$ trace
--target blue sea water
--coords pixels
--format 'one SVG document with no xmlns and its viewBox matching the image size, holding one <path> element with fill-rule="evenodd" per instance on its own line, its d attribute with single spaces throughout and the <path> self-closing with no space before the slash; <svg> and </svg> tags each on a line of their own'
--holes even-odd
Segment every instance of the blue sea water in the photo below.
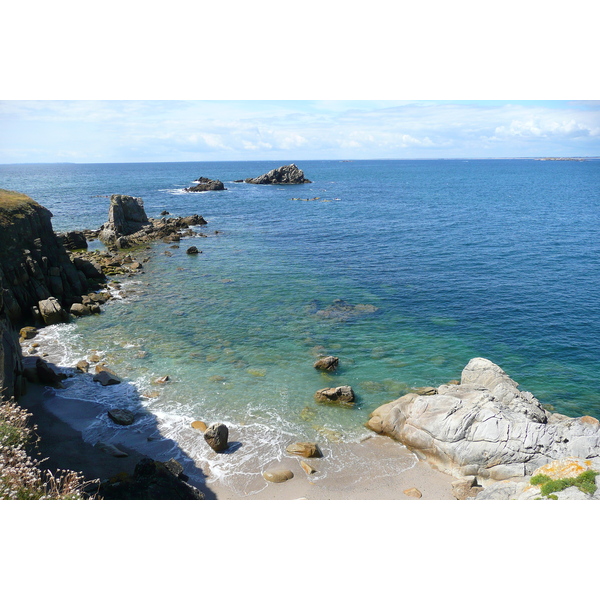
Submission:
<svg viewBox="0 0 600 600">
<path fill-rule="evenodd" d="M 126 301 L 108 303 L 102 315 L 49 329 L 73 363 L 95 349 L 140 389 L 152 389 L 152 380 L 167 373 L 173 381 L 146 405 L 162 421 L 166 433 L 184 447 L 190 420 L 225 421 L 243 429 L 255 440 L 255 453 L 276 446 L 280 433 L 326 440 L 360 439 L 370 411 L 420 385 L 438 385 L 457 378 L 470 358 L 481 355 L 497 363 L 524 388 L 562 414 L 600 416 L 597 376 L 600 369 L 600 162 L 520 160 L 304 161 L 296 163 L 313 183 L 296 186 L 256 186 L 234 181 L 259 175 L 286 162 L 0 165 L 0 187 L 24 192 L 51 210 L 56 231 L 99 227 L 107 218 L 109 195 L 119 193 L 142 197 L 149 217 L 167 209 L 173 215 L 203 214 L 207 238 L 183 238 L 178 250 L 156 242 L 144 273 L 129 283 L 136 293 Z M 312 399 L 317 388 L 350 384 L 359 398 L 355 410 L 318 405 Z M 227 190 L 192 194 L 182 191 L 200 176 L 223 180 Z M 311 367 L 318 354 L 339 355 L 341 368 L 336 374 L 323 375 Z M 359 307 L 346 320 L 328 311 L 338 299 Z M 203 253 L 192 257 L 184 252 L 194 243 Z"/>
</svg>

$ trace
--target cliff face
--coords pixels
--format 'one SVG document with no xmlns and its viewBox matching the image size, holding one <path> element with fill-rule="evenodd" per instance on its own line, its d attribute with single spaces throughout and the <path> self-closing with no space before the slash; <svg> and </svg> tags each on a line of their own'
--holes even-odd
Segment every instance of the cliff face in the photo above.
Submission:
<svg viewBox="0 0 600 600">
<path fill-rule="evenodd" d="M 68 310 L 72 304 L 81 301 L 81 296 L 98 285 L 94 282 L 103 276 L 87 261 L 80 258 L 72 259 L 51 227 L 51 212 L 24 194 L 0 189 L 0 397 L 20 396 L 21 355 L 16 328 L 26 324 L 45 324 L 67 319 Z"/>
</svg>

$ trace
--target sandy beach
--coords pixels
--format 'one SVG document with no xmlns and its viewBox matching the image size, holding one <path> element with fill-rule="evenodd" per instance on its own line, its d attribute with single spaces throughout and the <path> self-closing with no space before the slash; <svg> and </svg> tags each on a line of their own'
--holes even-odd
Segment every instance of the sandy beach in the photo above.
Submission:
<svg viewBox="0 0 600 600">
<path fill-rule="evenodd" d="M 288 469 L 295 475 L 284 483 L 258 482 L 264 489 L 243 496 L 232 487 L 208 478 L 205 486 L 199 487 L 207 499 L 230 500 L 422 500 L 454 500 L 451 490 L 452 477 L 437 471 L 420 461 L 400 444 L 383 436 L 372 436 L 361 442 L 335 444 L 333 451 L 339 468 L 330 473 L 322 473 L 322 459 L 303 459 L 317 470 L 314 477 L 308 476 L 301 467 L 299 457 L 289 456 L 276 463 L 269 465 L 269 469 Z M 83 473 L 86 480 L 107 479 L 121 472 L 133 473 L 135 466 L 144 456 L 131 448 L 117 446 L 128 454 L 124 457 L 116 457 L 84 441 L 80 432 L 47 408 L 48 399 L 44 394 L 44 386 L 29 384 L 27 393 L 19 403 L 32 414 L 31 423 L 36 425 L 39 441 L 37 446 L 38 458 L 45 458 L 43 467 L 54 472 L 58 469 L 68 469 Z M 71 401 L 64 404 L 64 410 L 70 411 L 69 420 L 83 423 L 96 417 L 97 409 L 94 404 Z M 421 494 L 420 498 L 403 493 L 415 487 Z"/>
</svg>

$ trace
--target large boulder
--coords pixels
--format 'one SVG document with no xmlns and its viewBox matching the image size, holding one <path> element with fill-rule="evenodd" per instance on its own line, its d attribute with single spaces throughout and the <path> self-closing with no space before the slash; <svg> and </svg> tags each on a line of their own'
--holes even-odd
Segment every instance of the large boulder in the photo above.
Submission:
<svg viewBox="0 0 600 600">
<path fill-rule="evenodd" d="M 499 366 L 484 358 L 475 358 L 470 361 L 463 371 L 460 383 L 439 386 L 435 395 L 408 394 L 375 410 L 367 425 L 372 430 L 396 439 L 441 471 L 459 477 L 474 476 L 485 479 L 500 480 L 528 475 L 541 466 L 553 460 L 573 456 L 587 459 L 600 456 L 600 421 L 590 416 L 574 418 L 548 412 L 531 393 L 519 391 L 517 384 Z"/>
<path fill-rule="evenodd" d="M 63 309 L 59 301 L 54 297 L 50 297 L 39 301 L 38 306 L 40 315 L 45 324 L 48 325 L 56 324 L 67 320 L 66 313 Z"/>
<path fill-rule="evenodd" d="M 222 452 L 228 448 L 228 429 L 226 425 L 222 423 L 216 423 L 209 426 L 204 433 L 204 439 L 215 452 Z"/>
<path fill-rule="evenodd" d="M 245 179 L 245 183 L 258 184 L 294 184 L 311 183 L 311 181 L 305 178 L 303 171 L 298 168 L 295 164 L 290 164 L 272 170 L 267 173 L 255 178 L 249 178 Z"/>
<path fill-rule="evenodd" d="M 60 233 L 56 234 L 57 238 L 63 245 L 66 249 L 71 250 L 84 250 L 88 248 L 87 238 L 84 232 L 80 231 L 70 231 L 72 232 Z"/>
</svg>

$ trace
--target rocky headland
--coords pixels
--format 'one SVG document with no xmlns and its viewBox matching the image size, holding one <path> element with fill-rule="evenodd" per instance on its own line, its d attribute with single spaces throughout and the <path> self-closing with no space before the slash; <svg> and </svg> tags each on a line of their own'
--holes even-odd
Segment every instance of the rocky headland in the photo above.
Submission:
<svg viewBox="0 0 600 600">
<path fill-rule="evenodd" d="M 253 178 L 248 178 L 244 180 L 246 183 L 255 184 L 279 185 L 280 184 L 293 184 L 312 183 L 311 181 L 304 177 L 304 173 L 294 164 L 290 164 L 274 169 L 263 175 Z"/>
</svg>

